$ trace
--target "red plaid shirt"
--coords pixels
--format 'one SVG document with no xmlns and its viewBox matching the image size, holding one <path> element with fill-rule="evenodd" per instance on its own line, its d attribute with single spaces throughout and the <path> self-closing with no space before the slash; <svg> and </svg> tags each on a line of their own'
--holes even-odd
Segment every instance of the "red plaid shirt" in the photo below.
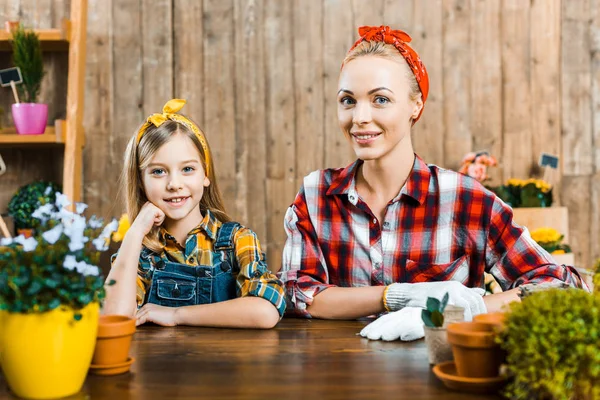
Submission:
<svg viewBox="0 0 600 400">
<path fill-rule="evenodd" d="M 467 176 L 432 165 L 428 165 L 417 155 L 411 174 L 397 196 L 388 203 L 384 221 L 379 221 L 356 191 L 355 180 L 356 171 L 363 161 L 359 160 L 344 169 L 329 169 L 316 171 L 304 178 L 303 186 L 286 214 L 285 223 L 287 238 L 283 253 L 283 265 L 279 275 L 286 287 L 288 311 L 309 317 L 306 308 L 317 294 L 331 286 L 352 287 L 386 285 L 396 282 L 415 282 L 457 280 L 470 287 L 484 287 L 484 271 L 492 274 L 505 291 L 525 283 L 561 281 L 576 287 L 582 287 L 582 280 L 573 267 L 557 265 L 554 259 L 531 239 L 528 231 L 512 221 L 512 209 L 477 181 Z"/>
</svg>

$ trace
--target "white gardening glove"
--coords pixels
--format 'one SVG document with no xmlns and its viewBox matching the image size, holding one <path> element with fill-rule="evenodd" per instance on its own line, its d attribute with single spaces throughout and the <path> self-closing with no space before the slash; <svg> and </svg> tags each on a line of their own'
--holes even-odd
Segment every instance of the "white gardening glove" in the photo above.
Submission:
<svg viewBox="0 0 600 400">
<path fill-rule="evenodd" d="M 417 307 L 405 307 L 399 311 L 391 312 L 380 317 L 361 330 L 360 335 L 371 340 L 378 340 L 391 341 L 395 340 L 410 341 L 416 340 L 424 337 L 424 330 L 421 315 L 422 309 Z"/>
<path fill-rule="evenodd" d="M 396 311 L 406 307 L 417 307 L 426 308 L 427 297 L 435 297 L 440 301 L 447 292 L 449 295 L 449 304 L 461 307 L 465 309 L 464 317 L 466 321 L 471 321 L 474 315 L 482 314 L 487 312 L 487 310 L 482 297 L 485 292 L 483 288 L 469 288 L 457 281 L 442 281 L 438 282 L 408 283 L 395 283 L 388 286 L 384 293 L 384 304 L 389 311 Z"/>
</svg>

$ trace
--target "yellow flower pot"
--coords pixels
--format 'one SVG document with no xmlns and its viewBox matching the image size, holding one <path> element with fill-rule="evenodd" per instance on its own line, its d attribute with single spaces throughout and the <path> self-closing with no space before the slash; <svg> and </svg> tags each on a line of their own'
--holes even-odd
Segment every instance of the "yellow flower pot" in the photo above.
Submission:
<svg viewBox="0 0 600 400">
<path fill-rule="evenodd" d="M 92 303 L 81 310 L 82 319 L 78 321 L 73 320 L 73 310 L 62 307 L 49 312 L 24 314 L 0 311 L 0 363 L 10 389 L 19 397 L 35 399 L 46 399 L 70 396 L 80 391 L 89 368 L 94 350 L 97 332 L 99 313 L 99 303 Z"/>
</svg>

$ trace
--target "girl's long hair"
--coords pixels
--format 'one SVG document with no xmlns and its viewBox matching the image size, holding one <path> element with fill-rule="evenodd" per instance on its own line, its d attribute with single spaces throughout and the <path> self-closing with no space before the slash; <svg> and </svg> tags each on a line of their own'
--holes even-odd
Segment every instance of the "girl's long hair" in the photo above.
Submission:
<svg viewBox="0 0 600 400">
<path fill-rule="evenodd" d="M 193 142 L 200 155 L 201 162 L 205 172 L 207 171 L 206 156 L 200 142 L 192 131 L 185 124 L 175 121 L 169 120 L 157 127 L 152 125 L 146 129 L 138 145 L 137 142 L 137 130 L 130 140 L 125 153 L 124 166 L 121 180 L 125 188 L 126 206 L 129 219 L 133 224 L 142 207 L 148 200 L 146 196 L 143 184 L 142 173 L 158 150 L 177 134 L 185 135 Z M 226 211 L 218 185 L 213 162 L 213 157 L 209 157 L 210 165 L 208 166 L 210 185 L 206 187 L 199 205 L 201 212 L 205 213 L 208 209 L 220 222 L 226 222 L 231 220 Z M 154 226 L 143 241 L 143 245 L 154 252 L 159 253 L 165 248 L 159 239 L 159 227 Z M 209 153 L 213 155 L 207 141 L 206 141 Z M 206 137 L 202 131 L 202 136 Z"/>
</svg>

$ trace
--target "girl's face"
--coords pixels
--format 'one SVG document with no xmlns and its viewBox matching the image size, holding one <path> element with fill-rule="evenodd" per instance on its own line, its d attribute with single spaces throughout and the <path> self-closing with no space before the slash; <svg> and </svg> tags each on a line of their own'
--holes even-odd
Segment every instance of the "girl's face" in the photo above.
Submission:
<svg viewBox="0 0 600 400">
<path fill-rule="evenodd" d="M 144 189 L 147 199 L 165 213 L 165 226 L 169 229 L 173 224 L 190 226 L 190 230 L 202 221 L 202 216 L 199 206 L 205 187 L 209 186 L 210 182 L 202 166 L 199 152 L 190 138 L 183 134 L 176 133 L 168 142 L 158 149 L 151 159 L 149 164 L 142 172 Z"/>
<path fill-rule="evenodd" d="M 423 103 L 410 100 L 410 91 L 406 68 L 397 61 L 377 56 L 361 56 L 347 63 L 343 68 L 340 74 L 338 89 L 338 118 L 340 127 L 351 143 L 358 158 L 365 160 L 372 160 L 381 159 L 395 150 L 403 143 L 411 146 L 410 139 L 411 118 L 418 116 Z"/>
</svg>

